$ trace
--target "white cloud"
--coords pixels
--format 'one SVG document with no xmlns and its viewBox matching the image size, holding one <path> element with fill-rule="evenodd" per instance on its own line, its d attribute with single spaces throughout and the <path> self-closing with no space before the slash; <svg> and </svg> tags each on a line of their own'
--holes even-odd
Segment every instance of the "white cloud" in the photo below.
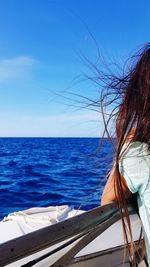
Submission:
<svg viewBox="0 0 150 267">
<path fill-rule="evenodd" d="M 79 122 L 83 121 L 81 122 L 99 121 L 101 120 L 101 117 L 99 113 L 97 113 L 97 114 L 93 112 L 94 113 L 90 112 L 84 112 L 82 113 L 73 113 L 69 114 L 67 113 L 47 116 L 43 117 L 39 117 L 38 120 L 42 122 L 42 121 L 49 122 Z"/>
<path fill-rule="evenodd" d="M 20 79 L 29 75 L 32 68 L 36 65 L 37 61 L 34 59 L 28 56 L 20 56 L 13 58 L 0 60 L 0 82 L 3 82 L 8 81 L 14 79 Z"/>
<path fill-rule="evenodd" d="M 0 130 L 0 136 L 47 136 L 64 137 L 71 136 L 69 137 L 76 136 L 101 136 L 102 132 L 102 125 L 101 120 L 99 114 L 90 113 L 86 113 L 74 114 L 62 114 L 46 116 L 27 116 L 19 114 L 11 114 L 9 113 L 4 115 L 0 113 L 0 121 L 2 126 Z"/>
</svg>

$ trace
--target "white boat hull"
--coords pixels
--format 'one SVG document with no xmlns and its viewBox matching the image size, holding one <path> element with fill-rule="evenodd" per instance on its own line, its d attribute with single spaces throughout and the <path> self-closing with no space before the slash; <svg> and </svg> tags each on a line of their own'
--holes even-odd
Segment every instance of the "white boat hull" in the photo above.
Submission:
<svg viewBox="0 0 150 267">
<path fill-rule="evenodd" d="M 9 264 L 7 264 L 4 266 L 15 267 L 22 266 L 52 251 L 56 250 L 56 252 L 44 259 L 34 265 L 36 267 L 60 266 L 81 267 L 97 267 L 104 266 L 109 267 L 122 266 L 123 261 L 124 259 L 125 267 L 129 266 L 128 256 L 124 257 L 125 249 L 124 244 L 124 240 L 121 219 L 109 227 L 92 241 L 77 252 L 70 263 L 69 262 L 64 265 L 59 263 L 59 259 L 61 259 L 71 248 L 75 248 L 76 244 L 84 238 L 83 236 L 76 240 L 71 244 L 69 244 L 65 247 L 57 251 L 57 248 L 64 245 L 77 235 L 74 236 L 51 246 L 47 248 L 15 261 Z M 1 243 L 3 243 L 20 236 L 23 236 L 40 228 L 44 227 L 39 224 L 39 220 L 37 224 L 37 229 L 35 228 L 36 222 L 23 220 L 24 219 L 19 220 L 13 219 L 15 220 L 8 220 L 0 222 L 0 229 Z M 141 226 L 140 221 L 138 215 L 134 214 L 130 216 L 132 225 L 133 237 L 135 241 L 139 239 Z M 68 210 L 64 219 L 70 218 L 78 214 L 77 211 Z M 78 212 L 82 215 L 83 211 Z M 41 215 L 46 215 L 47 213 Z M 47 221 L 46 224 L 47 227 Z"/>
</svg>

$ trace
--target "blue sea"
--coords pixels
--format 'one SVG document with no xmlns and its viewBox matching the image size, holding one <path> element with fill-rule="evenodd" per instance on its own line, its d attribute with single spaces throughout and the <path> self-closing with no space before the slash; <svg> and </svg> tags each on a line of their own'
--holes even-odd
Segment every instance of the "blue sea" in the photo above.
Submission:
<svg viewBox="0 0 150 267">
<path fill-rule="evenodd" d="M 102 192 L 106 179 L 103 179 L 111 166 L 112 158 L 112 149 L 107 139 L 89 138 L 0 138 L 0 208 L 0 219 L 1 219 L 10 212 L 21 210 L 32 207 L 39 206 L 60 205 L 67 204 L 77 209 L 82 204 L 82 209 L 90 209 L 99 205 Z"/>
</svg>

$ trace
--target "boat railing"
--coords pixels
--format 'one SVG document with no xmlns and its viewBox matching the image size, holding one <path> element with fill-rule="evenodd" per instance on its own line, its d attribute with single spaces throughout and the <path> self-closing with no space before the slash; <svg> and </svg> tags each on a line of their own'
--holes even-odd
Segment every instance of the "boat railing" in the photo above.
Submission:
<svg viewBox="0 0 150 267">
<path fill-rule="evenodd" d="M 65 241 L 63 244 L 59 245 L 54 249 L 38 258 L 21 266 L 32 266 L 47 257 L 48 257 L 72 243 L 78 240 L 77 244 L 76 244 L 63 256 L 53 264 L 49 267 L 58 267 L 70 262 L 75 255 L 84 247 L 93 240 L 110 226 L 114 223 L 120 219 L 120 213 L 116 203 L 112 203 L 104 206 L 99 207 L 73 217 L 66 220 L 50 226 L 45 227 L 25 235 L 11 240 L 4 243 L 0 245 L 0 266 L 4 266 L 11 263 L 19 260 L 30 255 L 50 247 L 63 241 Z M 128 205 L 129 214 L 135 213 L 135 209 L 132 205 Z"/>
</svg>

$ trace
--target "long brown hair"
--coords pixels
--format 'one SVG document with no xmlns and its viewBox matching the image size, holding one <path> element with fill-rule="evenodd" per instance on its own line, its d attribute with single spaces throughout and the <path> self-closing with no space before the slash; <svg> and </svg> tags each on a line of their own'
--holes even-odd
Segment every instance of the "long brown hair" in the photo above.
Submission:
<svg viewBox="0 0 150 267">
<path fill-rule="evenodd" d="M 123 182 L 119 170 L 119 163 L 122 146 L 126 142 L 130 143 L 135 141 L 146 142 L 148 145 L 149 150 L 150 148 L 150 44 L 148 43 L 137 53 L 129 60 L 132 62 L 126 71 L 126 73 L 119 77 L 111 76 L 111 78 L 107 88 L 107 92 L 103 93 L 103 97 L 102 106 L 103 106 L 104 101 L 106 105 L 111 104 L 118 99 L 117 112 L 115 113 L 116 125 L 117 151 L 116 149 L 115 162 L 116 173 L 115 180 L 115 191 L 119 206 L 122 220 L 125 237 L 127 242 L 130 256 L 134 251 L 134 243 L 132 238 L 132 234 L 130 220 L 127 208 L 127 202 L 123 190 Z M 135 259 L 131 258 L 131 262 L 132 266 L 135 266 Z M 109 118 L 105 121 L 105 125 L 107 129 L 107 127 Z M 111 97 L 110 89 L 113 89 L 113 97 Z M 126 228 L 125 220 L 126 222 L 127 220 L 128 230 Z M 108 99 L 108 95 L 110 100 L 108 102 L 103 99 Z M 130 240 L 128 240 L 128 236 L 127 232 L 129 232 Z"/>
<path fill-rule="evenodd" d="M 136 259 L 132 257 L 135 249 L 135 246 L 133 241 L 131 225 L 127 207 L 127 200 L 124 194 L 123 187 L 124 180 L 121 177 L 119 170 L 119 164 L 122 148 L 125 142 L 131 142 L 138 141 L 147 143 L 150 151 L 150 42 L 137 52 L 129 59 L 121 70 L 117 67 L 118 72 L 117 75 L 112 72 L 109 65 L 104 64 L 102 68 L 86 59 L 85 58 L 86 63 L 94 75 L 87 75 L 86 78 L 98 85 L 101 91 L 101 95 L 98 101 L 90 101 L 87 106 L 89 109 L 90 105 L 95 110 L 100 107 L 100 111 L 102 115 L 104 124 L 104 135 L 108 137 L 115 150 L 114 164 L 115 168 L 115 192 L 119 207 L 123 226 L 124 233 L 132 266 L 136 266 Z M 112 129 L 112 120 L 115 125 L 115 146 L 114 144 L 110 130 Z M 112 64 L 113 67 L 118 65 Z"/>
</svg>

